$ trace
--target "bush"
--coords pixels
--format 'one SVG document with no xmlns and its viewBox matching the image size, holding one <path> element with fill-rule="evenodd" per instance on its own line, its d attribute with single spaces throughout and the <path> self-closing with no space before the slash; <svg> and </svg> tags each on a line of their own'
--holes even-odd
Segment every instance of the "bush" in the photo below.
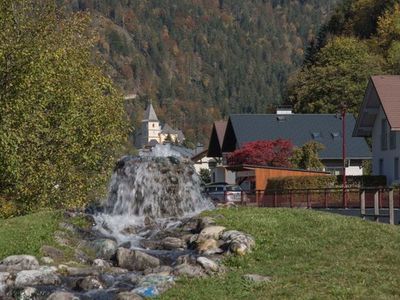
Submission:
<svg viewBox="0 0 400 300">
<path fill-rule="evenodd" d="M 380 175 L 364 175 L 360 176 L 346 176 L 346 182 L 348 186 L 361 187 L 369 187 L 386 186 L 387 184 L 386 176 Z M 337 179 L 337 183 L 338 185 L 342 185 L 343 181 L 343 176 L 338 174 Z"/>
<path fill-rule="evenodd" d="M 8 218 L 17 216 L 19 213 L 18 209 L 15 203 L 15 202 L 12 201 L 0 196 L 0 218 Z"/>
<path fill-rule="evenodd" d="M 294 176 L 280 177 L 269 179 L 267 186 L 267 190 L 277 190 L 298 189 L 316 189 L 323 188 L 334 187 L 336 182 L 336 177 L 329 175 L 318 175 L 314 176 Z"/>
</svg>

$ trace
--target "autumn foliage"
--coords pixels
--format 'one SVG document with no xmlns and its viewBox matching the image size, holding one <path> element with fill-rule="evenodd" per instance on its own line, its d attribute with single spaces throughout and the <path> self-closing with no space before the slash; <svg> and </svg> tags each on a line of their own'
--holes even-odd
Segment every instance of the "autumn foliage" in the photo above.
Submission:
<svg viewBox="0 0 400 300">
<path fill-rule="evenodd" d="M 278 167 L 290 167 L 291 165 L 289 159 L 292 154 L 293 145 L 292 145 L 291 141 L 282 139 L 272 140 L 273 141 L 268 140 L 251 142 L 245 144 L 239 149 L 235 151 L 228 156 L 227 161 L 229 165 L 238 165 L 243 164 L 260 165 L 264 165 Z"/>
</svg>

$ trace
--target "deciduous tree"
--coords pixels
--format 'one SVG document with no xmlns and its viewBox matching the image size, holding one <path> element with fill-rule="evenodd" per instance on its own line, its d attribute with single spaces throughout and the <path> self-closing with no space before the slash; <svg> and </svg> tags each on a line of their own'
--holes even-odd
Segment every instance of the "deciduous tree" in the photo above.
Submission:
<svg viewBox="0 0 400 300">
<path fill-rule="evenodd" d="M 231 165 L 249 164 L 254 165 L 265 165 L 279 167 L 289 167 L 290 165 L 289 157 L 291 157 L 293 145 L 289 140 L 279 139 L 272 141 L 259 141 L 251 142 L 244 144 L 241 148 L 236 150 L 228 156 L 228 164 Z"/>
<path fill-rule="evenodd" d="M 97 65 L 93 50 L 95 43 L 95 36 L 90 30 L 90 17 L 85 13 L 63 15 L 51 0 L 36 1 L 30 0 L 0 0 L 0 183 L 0 191 L 16 201 L 21 211 L 30 211 L 45 207 L 81 206 L 100 189 L 105 187 L 116 154 L 127 136 L 126 130 L 127 126 L 122 96 L 114 87 L 111 81 Z"/>
</svg>

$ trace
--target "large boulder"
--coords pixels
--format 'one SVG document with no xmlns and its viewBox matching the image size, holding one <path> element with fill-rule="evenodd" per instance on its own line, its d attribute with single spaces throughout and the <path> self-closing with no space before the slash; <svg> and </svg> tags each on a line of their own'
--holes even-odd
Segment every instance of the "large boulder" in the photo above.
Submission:
<svg viewBox="0 0 400 300">
<path fill-rule="evenodd" d="M 59 285 L 61 282 L 60 277 L 55 273 L 57 269 L 53 267 L 41 267 L 36 270 L 27 270 L 21 271 L 17 274 L 15 282 L 15 287 L 23 287 L 41 285 Z"/>
<path fill-rule="evenodd" d="M 114 256 L 116 252 L 118 247 L 117 243 L 113 240 L 109 239 L 98 239 L 91 242 L 91 247 L 95 250 L 96 254 L 96 258 L 100 258 L 102 259 L 109 260 Z"/>
<path fill-rule="evenodd" d="M 205 257 L 198 257 L 197 259 L 197 263 L 199 264 L 207 271 L 217 272 L 219 269 L 219 267 L 217 263 L 210 259 Z"/>
<path fill-rule="evenodd" d="M 179 265 L 174 268 L 174 275 L 179 276 L 184 276 L 193 278 L 206 276 L 205 275 L 205 274 L 202 268 L 202 267 L 196 265 L 192 265 L 184 263 Z"/>
<path fill-rule="evenodd" d="M 0 299 L 5 295 L 10 284 L 12 283 L 11 278 L 11 274 L 7 272 L 0 272 Z"/>
<path fill-rule="evenodd" d="M 37 259 L 33 256 L 27 255 L 12 255 L 14 256 L 9 256 L 4 259 L 1 261 L 0 266 L 0 271 L 4 271 L 11 272 L 26 270 L 34 270 L 39 268 L 39 263 Z"/>
<path fill-rule="evenodd" d="M 221 238 L 228 246 L 230 251 L 235 254 L 240 255 L 244 255 L 249 252 L 250 252 L 255 245 L 255 241 L 253 237 L 249 235 L 239 231 L 233 230 L 229 230 L 231 231 L 227 231 L 222 234 Z"/>
<path fill-rule="evenodd" d="M 207 227 L 202 230 L 201 231 L 198 238 L 201 239 L 213 239 L 218 240 L 221 236 L 223 232 L 224 232 L 226 228 L 222 226 L 210 226 L 208 227 Z"/>
<path fill-rule="evenodd" d="M 59 291 L 60 292 L 55 292 L 50 295 L 47 299 L 48 300 L 79 300 L 79 297 L 78 297 L 71 293 L 67 292 Z"/>
<path fill-rule="evenodd" d="M 116 300 L 143 300 L 143 298 L 137 294 L 133 292 L 122 292 L 117 295 Z"/>
<path fill-rule="evenodd" d="M 182 239 L 174 237 L 167 237 L 163 239 L 161 243 L 163 248 L 167 250 L 183 249 L 186 248 L 186 244 Z"/>
<path fill-rule="evenodd" d="M 122 248 L 118 248 L 116 258 L 117 256 L 117 262 L 119 267 L 125 268 L 129 270 L 143 271 L 149 268 L 155 268 L 161 265 L 159 259 L 141 251 Z"/>
</svg>

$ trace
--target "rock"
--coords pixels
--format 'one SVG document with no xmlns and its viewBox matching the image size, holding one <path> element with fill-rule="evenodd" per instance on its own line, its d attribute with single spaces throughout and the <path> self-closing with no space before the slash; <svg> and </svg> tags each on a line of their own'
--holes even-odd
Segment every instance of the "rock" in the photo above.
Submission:
<svg viewBox="0 0 400 300">
<path fill-rule="evenodd" d="M 152 250 L 161 249 L 162 247 L 161 242 L 159 241 L 144 239 L 140 241 L 141 248 L 142 247 L 146 249 L 150 249 Z"/>
<path fill-rule="evenodd" d="M 219 269 L 218 264 L 216 263 L 212 260 L 205 257 L 198 257 L 197 259 L 197 263 L 198 263 L 207 271 L 217 272 Z"/>
<path fill-rule="evenodd" d="M 45 245 L 41 247 L 41 253 L 45 256 L 52 258 L 54 260 L 59 261 L 63 259 L 64 259 L 64 252 L 54 247 Z"/>
<path fill-rule="evenodd" d="M 183 255 L 178 257 L 176 261 L 176 265 L 185 264 L 196 264 L 196 260 L 197 261 L 195 256 L 187 254 L 188 255 Z"/>
<path fill-rule="evenodd" d="M 151 274 L 145 276 L 139 281 L 139 285 L 144 287 L 147 286 L 156 286 L 159 290 L 163 290 L 166 285 L 171 286 L 174 282 L 174 277 L 169 275 Z"/>
<path fill-rule="evenodd" d="M 211 226 L 204 228 L 200 233 L 198 239 L 213 239 L 218 240 L 221 236 L 223 232 L 226 228 L 222 226 Z"/>
<path fill-rule="evenodd" d="M 64 265 L 59 265 L 58 267 L 60 271 L 67 273 L 70 276 L 98 276 L 100 272 L 99 271 L 97 268 L 86 267 L 86 268 L 71 267 Z"/>
<path fill-rule="evenodd" d="M 15 282 L 15 287 L 21 287 L 41 285 L 60 285 L 61 281 L 58 275 L 55 274 L 56 268 L 54 267 L 41 267 L 36 270 L 27 270 L 21 271 L 17 274 Z"/>
<path fill-rule="evenodd" d="M 182 240 L 179 238 L 171 237 L 167 237 L 163 239 L 161 243 L 163 248 L 167 250 L 171 250 L 180 249 L 186 248 L 186 243 Z"/>
<path fill-rule="evenodd" d="M 271 282 L 272 280 L 273 279 L 269 276 L 264 276 L 256 274 L 246 274 L 242 276 L 243 278 L 243 279 L 254 282 L 258 283 L 267 282 Z"/>
<path fill-rule="evenodd" d="M 154 268 L 160 266 L 160 260 L 157 258 L 138 250 L 131 250 L 123 248 L 118 248 L 117 253 L 117 258 L 118 266 L 130 270 L 143 271 L 148 268 Z"/>
<path fill-rule="evenodd" d="M 135 288 L 132 292 L 140 295 L 141 296 L 146 297 L 144 298 L 149 298 L 158 296 L 160 293 L 157 288 L 158 287 L 152 286 L 148 286 L 150 287 L 141 287 Z"/>
<path fill-rule="evenodd" d="M 225 243 L 229 245 L 229 250 L 233 253 L 239 255 L 244 255 L 249 252 L 250 252 L 253 247 L 255 246 L 255 242 L 253 238 L 249 235 L 241 232 L 240 231 L 230 230 L 231 231 L 227 231 L 222 234 L 221 239 L 225 241 Z"/>
<path fill-rule="evenodd" d="M 96 254 L 96 258 L 99 258 L 109 260 L 114 256 L 116 252 L 118 247 L 116 242 L 114 240 L 108 239 L 99 239 L 92 242 L 91 243 L 91 247 L 95 250 Z"/>
<path fill-rule="evenodd" d="M 160 267 L 153 268 L 149 268 L 145 270 L 144 270 L 143 274 L 146 275 L 152 274 L 163 275 L 169 275 L 173 272 L 173 268 L 169 266 L 158 266 Z"/>
<path fill-rule="evenodd" d="M 92 260 L 85 252 L 79 249 L 75 249 L 74 252 L 74 257 L 79 263 L 86 264 L 90 264 Z"/>
<path fill-rule="evenodd" d="M 117 295 L 116 300 L 143 300 L 143 298 L 137 294 L 132 292 L 122 292 Z"/>
<path fill-rule="evenodd" d="M 92 265 L 97 267 L 104 268 L 110 268 L 111 266 L 112 265 L 108 262 L 102 259 L 96 259 L 94 260 Z"/>
<path fill-rule="evenodd" d="M 144 220 L 144 224 L 146 227 L 150 227 L 156 225 L 156 223 L 154 219 L 148 216 L 146 216 Z"/>
<path fill-rule="evenodd" d="M 180 264 L 174 268 L 174 272 L 173 273 L 178 276 L 197 277 L 201 277 L 205 276 L 205 274 L 200 266 L 185 264 Z"/>
<path fill-rule="evenodd" d="M 197 218 L 191 218 L 189 219 L 184 221 L 180 227 L 183 231 L 187 231 L 193 233 L 200 232 L 198 231 L 197 230 L 199 219 Z"/>
<path fill-rule="evenodd" d="M 61 292 L 55 292 L 50 295 L 47 299 L 48 300 L 79 300 L 79 297 L 78 297 L 71 293 L 67 292 L 59 291 Z"/>
<path fill-rule="evenodd" d="M 125 274 L 129 272 L 127 269 L 118 267 L 110 267 L 112 268 L 108 268 L 107 271 L 109 273 L 115 275 Z"/>
<path fill-rule="evenodd" d="M 203 217 L 199 219 L 198 220 L 197 226 L 196 228 L 197 232 L 200 232 L 207 227 L 210 227 L 216 225 L 216 223 L 214 219 L 210 217 Z"/>
<path fill-rule="evenodd" d="M 77 289 L 80 290 L 86 291 L 96 289 L 102 289 L 104 288 L 103 284 L 99 281 L 97 277 L 92 276 L 88 276 L 77 281 L 76 286 Z"/>
<path fill-rule="evenodd" d="M 13 299 L 18 300 L 32 300 L 37 299 L 37 289 L 33 287 L 25 287 L 27 288 L 19 289 L 14 289 L 12 293 L 14 297 Z"/>
<path fill-rule="evenodd" d="M 130 249 L 131 247 L 131 242 L 129 241 L 127 241 L 119 245 L 119 247 Z"/>
<path fill-rule="evenodd" d="M 130 225 L 126 227 L 119 233 L 126 235 L 132 235 L 137 233 L 137 229 L 134 225 Z"/>
<path fill-rule="evenodd" d="M 0 270 L 2 270 L 12 272 L 24 270 L 34 270 L 39 268 L 39 263 L 37 259 L 33 256 L 27 255 L 12 255 L 14 256 L 9 256 L 4 259 L 1 261 L 0 266 Z"/>
<path fill-rule="evenodd" d="M 216 240 L 212 239 L 208 239 L 204 240 L 200 240 L 197 245 L 197 249 L 199 253 L 208 254 L 206 255 L 217 253 L 222 253 L 223 251 L 218 247 L 218 243 Z"/>
<path fill-rule="evenodd" d="M 41 260 L 41 262 L 45 264 L 50 265 L 54 263 L 54 260 L 50 257 L 42 257 Z"/>
<path fill-rule="evenodd" d="M 12 284 L 11 278 L 11 274 L 7 272 L 0 272 L 0 299 L 5 295 L 8 289 L 8 286 Z"/>
</svg>

